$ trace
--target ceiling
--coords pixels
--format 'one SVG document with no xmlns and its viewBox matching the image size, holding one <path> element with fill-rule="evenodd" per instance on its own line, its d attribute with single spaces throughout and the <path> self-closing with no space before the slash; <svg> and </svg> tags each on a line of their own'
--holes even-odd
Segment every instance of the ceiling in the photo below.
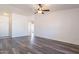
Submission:
<svg viewBox="0 0 79 59">
<path fill-rule="evenodd" d="M 37 5 L 27 4 L 9 4 L 5 5 L 7 4 L 4 4 L 0 5 L 0 14 L 4 12 L 12 12 L 25 15 L 33 15 L 35 11 L 34 10 L 34 6 L 35 6 Z M 51 12 L 62 10 L 71 9 L 75 8 L 79 8 L 79 4 L 49 4 L 51 5 L 47 5 Z"/>
<path fill-rule="evenodd" d="M 52 6 L 51 4 L 49 8 L 53 11 L 54 9 L 56 11 L 69 9 L 79 8 L 79 4 L 53 4 Z"/>
<path fill-rule="evenodd" d="M 14 4 L 16 5 L 8 4 L 10 5 L 6 4 L 8 5 L 4 4 L 2 5 L 0 5 L 0 14 L 4 13 L 2 12 L 13 13 L 11 12 L 20 14 L 25 15 L 31 15 L 33 12 L 32 8 L 28 7 L 31 5 L 24 4 L 26 5 L 22 4 L 23 5 L 19 4 Z"/>
</svg>

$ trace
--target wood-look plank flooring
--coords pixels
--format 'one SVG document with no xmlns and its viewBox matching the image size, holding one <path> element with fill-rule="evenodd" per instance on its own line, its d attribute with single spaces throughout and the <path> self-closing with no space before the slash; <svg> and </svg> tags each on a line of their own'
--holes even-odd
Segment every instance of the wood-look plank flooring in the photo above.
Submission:
<svg viewBox="0 0 79 59">
<path fill-rule="evenodd" d="M 55 41 L 56 40 L 51 40 L 43 38 L 35 37 L 32 41 L 30 37 L 19 37 L 17 38 L 12 38 L 0 39 L 0 54 L 78 54 L 79 52 L 79 45 L 75 45 L 63 42 Z"/>
</svg>

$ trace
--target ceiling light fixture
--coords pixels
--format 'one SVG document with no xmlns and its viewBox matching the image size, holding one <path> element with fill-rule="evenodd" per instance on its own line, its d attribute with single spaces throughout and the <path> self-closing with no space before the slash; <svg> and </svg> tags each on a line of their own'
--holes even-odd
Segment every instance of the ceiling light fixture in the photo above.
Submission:
<svg viewBox="0 0 79 59">
<path fill-rule="evenodd" d="M 42 10 L 41 10 L 37 12 L 40 14 L 42 14 Z"/>
</svg>

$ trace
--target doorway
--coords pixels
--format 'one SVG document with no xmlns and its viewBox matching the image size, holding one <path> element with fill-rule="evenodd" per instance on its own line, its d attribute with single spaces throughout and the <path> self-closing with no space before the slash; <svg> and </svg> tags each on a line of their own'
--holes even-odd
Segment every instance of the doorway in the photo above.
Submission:
<svg viewBox="0 0 79 59">
<path fill-rule="evenodd" d="M 32 41 L 34 38 L 34 21 L 30 21 L 28 24 L 28 31 L 29 35 L 31 38 Z"/>
</svg>

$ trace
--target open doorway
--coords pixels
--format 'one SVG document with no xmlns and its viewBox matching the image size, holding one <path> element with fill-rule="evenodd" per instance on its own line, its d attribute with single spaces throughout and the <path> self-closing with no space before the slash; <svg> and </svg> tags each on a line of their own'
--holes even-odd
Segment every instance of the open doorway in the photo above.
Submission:
<svg viewBox="0 0 79 59">
<path fill-rule="evenodd" d="M 34 38 L 34 21 L 30 21 L 28 24 L 28 29 L 29 35 L 31 38 L 32 41 Z"/>
</svg>

